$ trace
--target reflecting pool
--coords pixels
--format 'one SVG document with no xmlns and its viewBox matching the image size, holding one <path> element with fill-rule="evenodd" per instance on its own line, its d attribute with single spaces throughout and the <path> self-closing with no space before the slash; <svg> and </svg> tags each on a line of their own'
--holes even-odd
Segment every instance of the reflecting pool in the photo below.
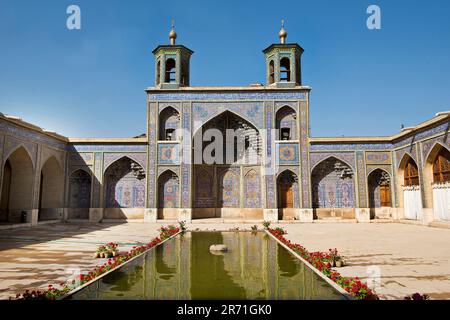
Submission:
<svg viewBox="0 0 450 320">
<path fill-rule="evenodd" d="M 69 299 L 220 299 L 346 299 L 343 296 L 273 239 L 263 232 L 187 232 L 168 241 L 70 296 Z M 213 244 L 225 244 L 229 251 L 225 253 L 213 254 L 208 249 Z"/>
</svg>

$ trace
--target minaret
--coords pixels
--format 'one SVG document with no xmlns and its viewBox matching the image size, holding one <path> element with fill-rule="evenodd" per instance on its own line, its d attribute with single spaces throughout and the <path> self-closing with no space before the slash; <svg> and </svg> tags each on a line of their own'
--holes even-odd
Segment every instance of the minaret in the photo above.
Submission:
<svg viewBox="0 0 450 320">
<path fill-rule="evenodd" d="M 266 58 L 267 84 L 282 88 L 285 87 L 294 87 L 297 85 L 301 85 L 301 56 L 304 51 L 297 43 L 292 43 L 290 44 L 286 43 L 287 33 L 285 29 L 285 21 L 281 20 L 281 28 L 278 34 L 280 39 L 280 44 L 273 44 L 263 50 Z"/>
<path fill-rule="evenodd" d="M 189 86 L 189 70 L 190 58 L 193 53 L 193 51 L 182 45 L 176 45 L 177 34 L 175 31 L 174 21 L 172 19 L 171 24 L 171 29 L 169 33 L 169 45 L 160 45 L 152 51 L 155 56 L 156 68 L 155 66 L 156 74 L 156 78 L 155 82 L 156 86 L 162 89 L 177 89 L 181 86 Z"/>
</svg>

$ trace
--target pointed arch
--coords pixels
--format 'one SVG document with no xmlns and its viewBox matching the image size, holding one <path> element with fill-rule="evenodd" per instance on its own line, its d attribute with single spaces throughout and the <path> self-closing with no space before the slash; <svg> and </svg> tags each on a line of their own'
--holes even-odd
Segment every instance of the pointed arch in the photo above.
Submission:
<svg viewBox="0 0 450 320">
<path fill-rule="evenodd" d="M 206 122 L 199 128 L 195 132 L 193 136 L 193 142 L 194 150 L 193 155 L 202 155 L 201 160 L 194 157 L 193 161 L 197 164 L 231 164 L 239 162 L 244 162 L 247 164 L 258 164 L 262 148 L 262 139 L 256 126 L 243 117 L 232 111 L 228 110 L 224 110 Z M 208 133 L 209 129 L 214 129 L 209 132 L 215 134 L 213 141 L 203 141 L 203 134 Z M 209 145 L 212 157 L 211 161 L 206 161 L 203 158 L 204 151 Z M 228 142 L 227 139 L 233 139 Z M 218 147 L 220 152 L 217 153 Z M 196 150 L 201 147 L 201 150 Z"/>
<path fill-rule="evenodd" d="M 286 105 L 276 110 L 276 128 L 278 131 L 278 140 L 297 140 L 297 114 L 295 110 L 290 106 Z"/>
<path fill-rule="evenodd" d="M 298 177 L 296 173 L 289 169 L 282 170 L 277 176 L 277 184 L 278 208 L 297 208 L 299 204 L 298 201 Z"/>
<path fill-rule="evenodd" d="M 159 175 L 158 180 L 158 208 L 179 208 L 179 178 L 177 174 L 173 171 L 169 169 L 167 169 Z"/>
<path fill-rule="evenodd" d="M 260 174 L 256 169 L 251 169 L 247 171 L 244 177 L 244 203 L 246 208 L 258 208 L 262 207 L 261 190 L 261 179 Z"/>
<path fill-rule="evenodd" d="M 354 172 L 354 166 L 350 164 L 345 160 L 338 154 L 333 154 L 335 155 L 331 155 L 327 156 L 319 161 L 311 167 L 311 172 L 313 172 L 316 167 L 323 163 L 323 162 L 332 160 L 336 161 L 336 160 L 341 162 L 347 166 Z"/>
<path fill-rule="evenodd" d="M 443 149 L 448 151 L 449 152 L 450 152 L 450 148 L 444 144 L 439 142 L 435 142 L 432 147 L 428 152 L 425 157 L 424 167 L 428 163 L 433 163 L 435 160 L 437 156 Z"/>
<path fill-rule="evenodd" d="M 369 208 L 392 207 L 391 194 L 391 177 L 388 172 L 380 168 L 376 168 L 368 174 L 368 182 L 369 204 Z"/>
<path fill-rule="evenodd" d="M 136 163 L 141 169 L 141 170 L 145 176 L 145 167 L 146 169 L 145 163 L 142 162 L 142 160 L 138 159 L 134 156 L 131 154 L 125 154 L 118 156 L 115 160 L 113 157 L 113 160 L 108 163 L 105 160 L 105 165 L 103 169 L 103 175 L 110 167 L 110 166 L 119 161 L 123 159 L 127 159 Z"/>
<path fill-rule="evenodd" d="M 349 164 L 335 156 L 329 156 L 318 163 L 313 167 L 311 175 L 313 206 L 315 208 L 355 208 L 355 191 L 354 172 L 352 168 Z"/>
<path fill-rule="evenodd" d="M 39 196 L 39 211 L 38 220 L 52 220 L 61 218 L 64 205 L 64 171 L 56 157 L 52 154 L 44 163 L 41 169 L 41 176 Z"/>
<path fill-rule="evenodd" d="M 0 220 L 7 222 L 15 223 L 20 222 L 20 216 L 22 211 L 27 211 L 32 209 L 32 194 L 33 186 L 34 168 L 31 155 L 23 145 L 19 146 L 6 157 L 3 164 L 3 170 L 2 185 L 0 205 Z"/>
<path fill-rule="evenodd" d="M 419 173 L 417 164 L 413 157 L 408 153 L 405 153 L 402 158 L 402 159 L 399 164 L 398 175 L 398 176 L 403 178 L 403 181 L 400 180 L 402 186 L 411 186 L 420 185 L 419 177 Z"/>
<path fill-rule="evenodd" d="M 180 115 L 177 109 L 171 106 L 166 106 L 160 111 L 159 116 L 159 140 L 174 141 L 180 140 L 176 135 L 177 131 L 180 127 Z"/>
<path fill-rule="evenodd" d="M 196 208 L 211 208 L 216 206 L 215 200 L 214 189 L 214 183 L 213 174 L 204 168 L 200 166 L 196 166 L 194 169 L 194 187 L 195 197 L 194 204 Z"/>
<path fill-rule="evenodd" d="M 7 153 L 7 154 L 4 155 L 4 161 L 3 165 L 5 164 L 6 160 L 10 158 L 10 156 L 20 149 L 22 149 L 26 152 L 28 156 L 31 161 L 34 170 L 34 164 L 35 166 L 34 160 L 32 154 L 25 144 L 21 143 L 18 145 Z"/>
<path fill-rule="evenodd" d="M 127 156 L 123 156 L 112 163 L 108 166 L 104 173 L 104 204 L 106 208 L 143 208 L 145 205 L 145 169 L 133 159 Z"/>
</svg>

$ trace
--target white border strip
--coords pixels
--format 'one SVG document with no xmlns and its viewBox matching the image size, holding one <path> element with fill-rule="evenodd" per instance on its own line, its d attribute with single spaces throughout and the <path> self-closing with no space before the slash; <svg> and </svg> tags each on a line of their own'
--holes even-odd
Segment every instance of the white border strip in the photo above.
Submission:
<svg viewBox="0 0 450 320">
<path fill-rule="evenodd" d="M 150 248 L 139 254 L 127 261 L 108 271 L 95 278 L 84 284 L 73 289 L 66 294 L 62 296 L 57 298 L 57 300 L 63 300 L 71 295 L 72 295 L 90 285 L 109 274 L 110 273 L 122 267 L 136 259 L 141 256 L 145 254 L 149 251 L 164 243 L 169 240 L 170 240 L 175 237 L 182 233 L 181 229 L 179 232 L 173 235 L 161 242 Z"/>
<path fill-rule="evenodd" d="M 329 278 L 327 277 L 315 267 L 290 248 L 285 244 L 283 243 L 277 238 L 267 230 L 264 231 L 270 236 L 297 258 L 313 271 L 326 282 L 330 285 L 341 294 L 348 300 L 356 300 L 355 298 L 346 291 L 340 286 Z"/>
</svg>

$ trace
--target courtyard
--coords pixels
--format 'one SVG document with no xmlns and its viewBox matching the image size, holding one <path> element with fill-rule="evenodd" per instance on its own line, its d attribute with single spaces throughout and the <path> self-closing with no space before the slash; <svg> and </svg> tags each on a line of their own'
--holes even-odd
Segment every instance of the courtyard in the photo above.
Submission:
<svg viewBox="0 0 450 320">
<path fill-rule="evenodd" d="M 289 223 L 280 223 L 275 226 L 282 226 L 288 231 L 287 238 L 304 246 L 311 251 L 326 251 L 330 248 L 337 248 L 346 259 L 348 265 L 338 271 L 345 276 L 357 276 L 364 280 L 378 271 L 381 277 L 381 285 L 376 292 L 384 299 L 401 299 L 406 295 L 416 292 L 425 293 L 436 299 L 450 299 L 450 230 L 398 223 L 315 223 L 311 224 Z M 27 289 L 45 288 L 50 284 L 59 284 L 76 272 L 86 272 L 96 265 L 101 263 L 102 259 L 94 259 L 93 254 L 97 247 L 111 241 L 119 243 L 119 251 L 128 251 L 132 246 L 146 243 L 152 238 L 158 235 L 157 229 L 164 223 L 105 223 L 101 224 L 71 223 L 58 223 L 39 226 L 31 229 L 3 230 L 0 236 L 0 299 L 6 299 Z M 187 226 L 189 230 L 228 230 L 237 228 L 249 230 L 254 223 L 237 221 L 225 222 L 220 219 L 196 220 Z"/>
</svg>

